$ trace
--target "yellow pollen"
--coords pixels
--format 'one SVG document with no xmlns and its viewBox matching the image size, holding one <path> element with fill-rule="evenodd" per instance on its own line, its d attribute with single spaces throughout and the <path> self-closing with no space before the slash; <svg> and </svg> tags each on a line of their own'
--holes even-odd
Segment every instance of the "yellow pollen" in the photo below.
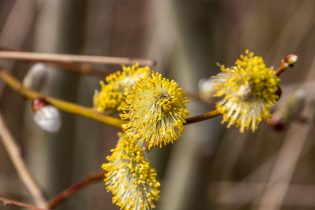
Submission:
<svg viewBox="0 0 315 210">
<path fill-rule="evenodd" d="M 124 134 L 120 133 L 120 139 L 115 149 L 113 149 L 112 154 L 107 157 L 108 162 L 103 164 L 102 167 L 105 172 L 105 180 L 106 189 L 113 194 L 113 203 L 119 206 L 123 210 L 149 210 L 155 208 L 154 202 L 159 200 L 160 191 L 159 190 L 160 184 L 156 179 L 156 173 L 155 169 L 151 168 L 149 162 L 145 157 L 143 152 L 139 146 L 131 139 Z"/>
<path fill-rule="evenodd" d="M 152 73 L 151 75 L 140 79 L 136 84 L 128 96 L 125 102 L 122 106 L 123 112 L 120 116 L 123 119 L 128 121 L 123 127 L 127 135 L 132 138 L 136 138 L 137 142 L 148 149 L 157 146 L 161 147 L 169 143 L 172 143 L 180 137 L 184 129 L 185 118 L 187 117 L 188 111 L 185 106 L 188 101 L 184 96 L 183 90 L 181 89 L 175 81 L 171 81 L 163 77 L 158 73 Z"/>
<path fill-rule="evenodd" d="M 120 107 L 121 103 L 125 100 L 131 89 L 135 85 L 136 81 L 150 74 L 150 69 L 148 66 L 144 67 L 140 67 L 136 64 L 131 66 L 122 66 L 122 71 L 118 71 L 106 77 L 105 80 L 100 82 L 101 88 L 100 92 L 97 91 L 93 98 L 94 106 L 98 112 L 115 112 L 120 111 Z"/>
<path fill-rule="evenodd" d="M 223 122 L 228 122 L 228 127 L 235 125 L 240 128 L 241 133 L 247 129 L 254 131 L 258 128 L 259 123 L 263 120 L 270 120 L 270 107 L 278 101 L 278 96 L 276 93 L 278 89 L 279 79 L 276 75 L 272 67 L 268 68 L 265 63 L 262 57 L 255 56 L 253 52 L 246 50 L 245 55 L 241 55 L 239 59 L 237 59 L 233 67 L 226 67 L 223 65 L 219 65 L 222 72 L 212 78 L 215 83 L 215 91 L 214 96 L 223 97 L 216 105 L 217 110 L 221 112 L 223 116 Z"/>
</svg>

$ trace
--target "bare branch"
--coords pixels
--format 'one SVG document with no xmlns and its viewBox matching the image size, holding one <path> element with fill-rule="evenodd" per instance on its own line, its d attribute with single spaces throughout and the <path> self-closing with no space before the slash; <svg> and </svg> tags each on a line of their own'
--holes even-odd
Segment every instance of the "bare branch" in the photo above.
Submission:
<svg viewBox="0 0 315 210">
<path fill-rule="evenodd" d="M 39 187 L 34 182 L 33 178 L 27 168 L 25 163 L 22 158 L 20 153 L 20 149 L 16 143 L 5 123 L 0 113 L 0 136 L 5 148 L 7 151 L 9 156 L 12 161 L 13 164 L 16 169 L 19 176 L 25 186 L 30 193 L 33 199 L 37 206 L 45 208 L 46 206 L 46 202 Z"/>
<path fill-rule="evenodd" d="M 127 65 L 131 65 L 137 63 L 143 66 L 154 66 L 155 63 L 154 60 L 146 59 L 133 58 L 117 57 L 99 56 L 79 55 L 54 54 L 25 52 L 14 51 L 0 51 L 0 58 L 7 59 L 18 60 L 33 61 L 37 62 L 60 63 L 70 64 L 71 63 L 90 63 L 109 64 L 120 65 L 124 64 Z"/>
<path fill-rule="evenodd" d="M 32 210 L 47 210 L 45 209 L 39 208 L 28 204 L 17 201 L 3 197 L 0 196 L 0 203 L 4 206 L 12 206 L 19 207 Z"/>
<path fill-rule="evenodd" d="M 99 174 L 89 176 L 86 178 L 73 185 L 66 189 L 62 192 L 53 198 L 48 202 L 48 205 L 49 209 L 53 209 L 80 190 L 84 188 L 103 179 L 104 178 L 104 174 L 103 172 L 97 173 Z"/>
<path fill-rule="evenodd" d="M 13 90 L 27 98 L 32 99 L 42 98 L 52 105 L 61 110 L 67 112 L 74 114 L 80 115 L 98 121 L 114 126 L 119 127 L 119 129 L 124 121 L 123 121 L 117 118 L 111 117 L 97 112 L 91 109 L 92 108 L 85 107 L 75 104 L 58 99 L 42 95 L 38 92 L 29 89 L 25 87 L 9 73 L 4 71 L 0 71 L 0 80 L 1 80 L 9 86 Z"/>
</svg>

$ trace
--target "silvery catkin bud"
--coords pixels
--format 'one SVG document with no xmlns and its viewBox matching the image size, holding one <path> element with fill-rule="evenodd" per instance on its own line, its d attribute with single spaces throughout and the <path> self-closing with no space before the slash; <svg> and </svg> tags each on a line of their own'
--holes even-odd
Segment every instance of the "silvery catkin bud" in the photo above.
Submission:
<svg viewBox="0 0 315 210">
<path fill-rule="evenodd" d="M 49 105 L 44 99 L 39 98 L 32 101 L 33 119 L 38 126 L 42 129 L 50 133 L 55 133 L 59 131 L 61 126 L 61 115 L 58 109 L 53 106 Z"/>
<path fill-rule="evenodd" d="M 214 86 L 215 84 L 212 79 L 206 79 L 202 78 L 204 79 L 199 80 L 198 85 L 198 92 L 200 97 L 206 101 L 210 101 L 214 92 L 215 92 Z"/>
<path fill-rule="evenodd" d="M 299 116 L 303 110 L 305 103 L 305 93 L 303 89 L 298 89 L 285 98 L 283 102 L 275 111 L 272 116 L 271 123 L 271 125 L 275 128 L 280 130 Z"/>
<path fill-rule="evenodd" d="M 23 85 L 28 88 L 31 89 L 38 91 L 42 90 L 47 79 L 48 72 L 47 71 L 47 65 L 42 63 L 35 63 L 35 64 L 31 66 L 31 67 L 25 76 L 23 80 Z"/>
</svg>

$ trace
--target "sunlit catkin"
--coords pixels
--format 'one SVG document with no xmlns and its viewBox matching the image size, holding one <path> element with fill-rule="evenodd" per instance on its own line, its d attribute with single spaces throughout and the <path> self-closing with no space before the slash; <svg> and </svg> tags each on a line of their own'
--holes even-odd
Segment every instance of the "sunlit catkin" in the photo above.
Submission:
<svg viewBox="0 0 315 210">
<path fill-rule="evenodd" d="M 188 101 L 184 96 L 183 91 L 174 80 L 171 81 L 165 78 L 159 73 L 152 73 L 152 74 L 139 80 L 131 91 L 122 107 L 124 111 L 121 115 L 122 118 L 128 122 L 122 125 L 126 133 L 130 138 L 134 138 L 141 145 L 149 149 L 156 146 L 161 147 L 169 143 L 172 143 L 179 139 L 184 129 L 185 118 L 187 117 L 188 111 L 185 105 Z"/>
<path fill-rule="evenodd" d="M 150 69 L 148 66 L 144 67 L 141 67 L 137 64 L 130 66 L 122 66 L 122 71 L 118 71 L 106 77 L 105 80 L 100 82 L 101 87 L 101 91 L 96 91 L 93 99 L 94 105 L 97 111 L 102 112 L 116 112 L 120 110 L 120 106 L 122 102 L 126 99 L 126 97 L 129 93 L 131 88 L 135 85 L 136 81 L 150 74 Z"/>
<path fill-rule="evenodd" d="M 156 179 L 156 171 L 150 166 L 149 162 L 145 157 L 143 151 L 140 146 L 133 141 L 124 134 L 120 133 L 120 139 L 116 147 L 110 151 L 113 153 L 107 157 L 108 162 L 103 164 L 102 167 L 105 171 L 105 181 L 106 189 L 113 194 L 113 203 L 119 206 L 123 210 L 149 210 L 155 208 L 154 202 L 158 200 L 160 191 L 159 190 L 160 183 Z"/>
<path fill-rule="evenodd" d="M 279 97 L 277 94 L 279 79 L 276 75 L 276 72 L 271 68 L 266 67 L 265 63 L 262 57 L 255 56 L 254 53 L 250 52 L 247 50 L 245 54 L 240 56 L 240 59 L 237 59 L 233 67 L 226 67 L 222 65 L 220 67 L 222 73 L 212 77 L 215 83 L 215 87 L 216 91 L 213 96 L 223 97 L 216 105 L 217 110 L 223 115 L 223 121 L 228 123 L 227 127 L 234 125 L 240 128 L 241 132 L 249 128 L 253 131 L 255 131 L 262 120 L 269 120 L 271 115 L 269 109 L 274 104 L 275 104 Z"/>
</svg>

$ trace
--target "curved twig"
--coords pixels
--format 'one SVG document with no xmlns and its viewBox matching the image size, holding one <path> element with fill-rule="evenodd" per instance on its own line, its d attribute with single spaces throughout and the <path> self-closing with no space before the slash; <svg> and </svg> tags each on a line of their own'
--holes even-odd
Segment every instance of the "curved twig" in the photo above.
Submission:
<svg viewBox="0 0 315 210">
<path fill-rule="evenodd" d="M 26 165 L 21 156 L 19 147 L 18 146 L 12 136 L 12 135 L 6 125 L 0 113 L 0 136 L 3 143 L 5 149 L 6 149 L 9 156 L 22 182 L 25 186 L 31 195 L 36 205 L 40 207 L 46 207 L 46 202 L 39 187 L 36 184 L 33 178 L 27 168 Z"/>
<path fill-rule="evenodd" d="M 19 207 L 32 210 L 47 210 L 45 209 L 39 208 L 35 206 L 30 205 L 25 203 L 10 199 L 0 196 L 0 203 L 4 206 L 12 206 Z"/>
<path fill-rule="evenodd" d="M 49 209 L 53 209 L 70 197 L 83 188 L 88 186 L 101 180 L 104 178 L 104 172 L 100 172 L 100 173 L 93 175 L 89 176 L 86 178 L 73 185 L 66 189 L 64 191 L 57 195 L 49 201 L 47 206 L 48 206 Z"/>
</svg>

